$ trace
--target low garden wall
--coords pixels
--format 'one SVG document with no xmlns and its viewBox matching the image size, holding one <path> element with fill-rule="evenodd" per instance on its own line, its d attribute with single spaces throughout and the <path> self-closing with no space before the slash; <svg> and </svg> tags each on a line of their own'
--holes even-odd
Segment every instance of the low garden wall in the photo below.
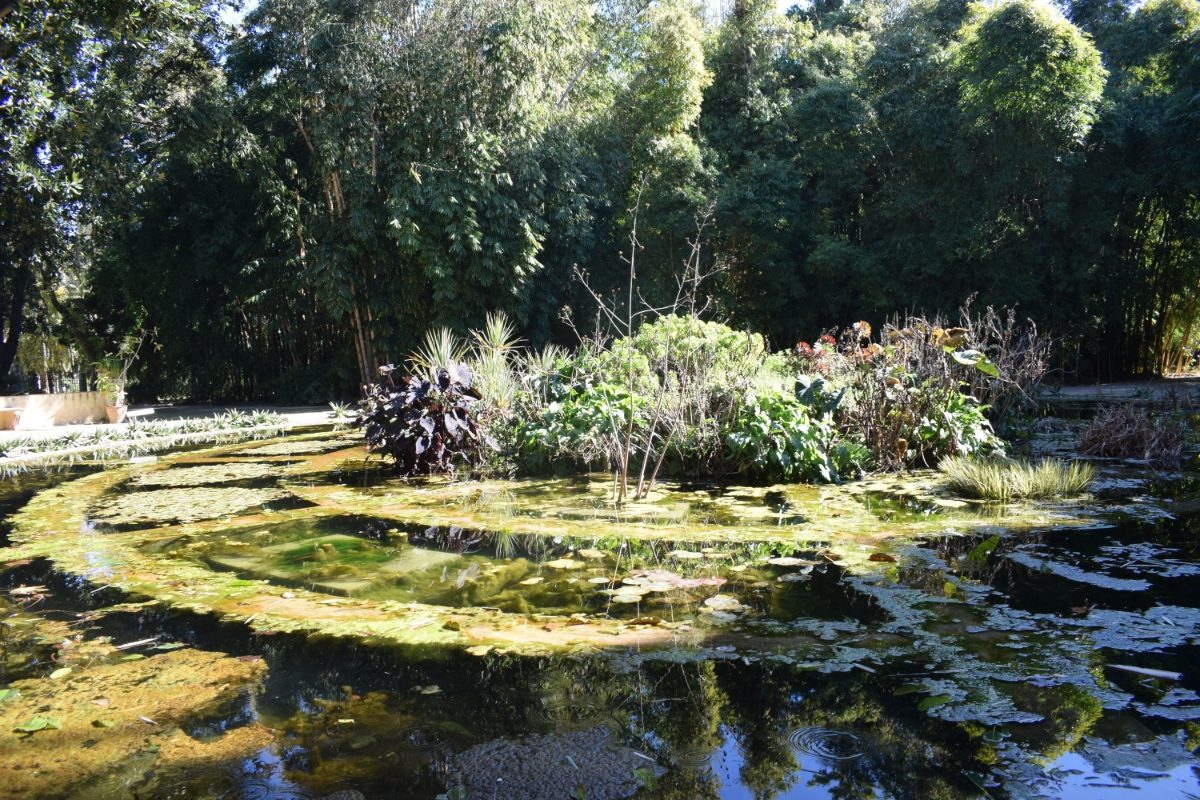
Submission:
<svg viewBox="0 0 1200 800">
<path fill-rule="evenodd" d="M 87 392 L 71 392 L 35 395 L 0 396 L 0 429 L 28 430 L 51 427 L 57 425 L 105 421 L 106 395 L 100 391 Z M 5 413 L 6 408 L 20 413 Z"/>
</svg>

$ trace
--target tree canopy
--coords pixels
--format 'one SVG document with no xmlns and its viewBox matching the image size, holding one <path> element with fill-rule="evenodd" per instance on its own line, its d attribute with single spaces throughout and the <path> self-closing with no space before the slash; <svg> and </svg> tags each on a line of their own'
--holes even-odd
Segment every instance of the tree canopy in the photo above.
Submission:
<svg viewBox="0 0 1200 800">
<path fill-rule="evenodd" d="M 637 287 L 652 305 L 672 295 L 683 264 L 694 252 L 717 278 L 704 289 L 713 316 L 765 334 L 777 348 L 859 318 L 877 321 L 903 311 L 948 312 L 968 300 L 1014 306 L 1060 337 L 1060 363 L 1081 377 L 1160 372 L 1179 366 L 1200 338 L 1200 8 L 1195 0 L 964 3 L 960 0 L 826 0 L 780 13 L 774 0 L 739 0 L 719 19 L 700 0 L 449 0 L 262 0 L 232 28 L 221 22 L 224 4 L 205 0 L 38 0 L 6 7 L 0 20 L 0 376 L 36 372 L 28 363 L 10 374 L 22 336 L 56 343 L 83 374 L 131 330 L 157 331 L 140 368 L 139 391 L 156 396 L 324 400 L 353 394 L 378 365 L 404 356 L 430 325 L 477 327 L 489 311 L 506 310 L 529 342 L 565 341 L 593 321 L 592 291 L 615 296 L 628 289 L 628 257 L 636 253 Z"/>
</svg>

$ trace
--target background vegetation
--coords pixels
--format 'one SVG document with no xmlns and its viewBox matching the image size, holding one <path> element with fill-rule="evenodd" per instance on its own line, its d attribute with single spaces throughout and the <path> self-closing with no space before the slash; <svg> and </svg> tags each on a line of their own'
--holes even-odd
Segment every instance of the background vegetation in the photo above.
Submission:
<svg viewBox="0 0 1200 800">
<path fill-rule="evenodd" d="M 575 330 L 591 331 L 597 295 L 623 298 L 634 254 L 639 288 L 650 305 L 669 302 L 682 264 L 694 255 L 719 277 L 703 289 L 708 316 L 761 335 L 773 351 L 852 319 L 881 321 L 899 311 L 950 313 L 974 293 L 983 305 L 1013 306 L 1059 337 L 1057 363 L 1084 377 L 1165 371 L 1184 364 L 1200 333 L 1200 3 L 1190 0 L 965 3 L 961 0 L 821 0 L 780 15 L 775 0 L 737 0 L 722 20 L 694 0 L 448 0 L 261 0 L 234 29 L 221 22 L 224 3 L 201 0 L 31 0 L 0 6 L 0 375 L 27 388 L 91 380 L 91 368 L 131 333 L 156 330 L 156 348 L 139 361 L 134 396 L 315 400 L 354 395 L 379 364 L 399 361 L 434 323 L 465 333 L 492 311 L 505 310 L 526 342 L 575 344 Z"/>
</svg>

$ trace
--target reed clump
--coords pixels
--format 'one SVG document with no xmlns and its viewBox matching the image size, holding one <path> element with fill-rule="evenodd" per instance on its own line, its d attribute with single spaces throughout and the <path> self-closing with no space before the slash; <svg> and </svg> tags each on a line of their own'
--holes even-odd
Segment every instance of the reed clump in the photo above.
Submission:
<svg viewBox="0 0 1200 800">
<path fill-rule="evenodd" d="M 958 495 L 974 499 L 1005 502 L 1018 499 L 1048 499 L 1072 496 L 1084 492 L 1095 477 L 1095 467 L 1084 462 L 1047 459 L 1032 462 L 1015 460 L 987 459 L 956 456 L 942 459 L 938 466 L 945 476 L 948 488 Z"/>
</svg>

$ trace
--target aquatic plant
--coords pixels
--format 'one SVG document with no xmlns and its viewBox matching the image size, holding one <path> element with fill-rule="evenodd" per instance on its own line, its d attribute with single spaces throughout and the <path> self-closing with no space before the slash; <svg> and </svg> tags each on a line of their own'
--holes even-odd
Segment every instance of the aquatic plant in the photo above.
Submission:
<svg viewBox="0 0 1200 800">
<path fill-rule="evenodd" d="M 978 379 L 1005 381 L 996 364 L 972 341 L 973 331 L 969 327 L 948 328 L 915 316 L 885 325 L 878 342 L 872 340 L 871 327 L 865 322 L 856 323 L 837 335 L 825 333 L 816 345 L 798 344 L 792 356 L 794 366 L 816 372 L 813 377 L 802 375 L 795 391 L 802 402 L 832 416 L 843 437 L 868 449 L 874 467 L 892 470 L 918 465 L 931 466 L 944 456 L 970 454 L 999 454 L 1003 447 L 986 415 L 988 407 L 963 389 Z"/>
<path fill-rule="evenodd" d="M 1132 403 L 1101 407 L 1089 425 L 1080 436 L 1078 449 L 1081 454 L 1107 457 L 1139 459 L 1160 463 L 1177 463 L 1181 457 L 1186 440 L 1186 424 L 1168 415 L 1152 415 L 1149 410 Z"/>
<path fill-rule="evenodd" d="M 481 395 L 473 388 L 471 371 L 454 360 L 437 370 L 433 381 L 410 375 L 397 379 L 395 366 L 380 367 L 381 382 L 369 387 L 355 425 L 364 429 L 369 450 L 392 458 L 398 470 L 407 475 L 447 473 L 452 471 L 456 461 L 474 464 L 482 460 L 485 447 L 496 446 L 483 432 L 473 415 L 473 404 Z"/>
<path fill-rule="evenodd" d="M 97 426 L 94 430 L 74 432 L 50 438 L 21 438 L 9 440 L 0 451 L 0 477 L 18 474 L 34 469 L 42 469 L 71 464 L 84 459 L 101 459 L 124 458 L 191 444 L 232 442 L 241 439 L 260 439 L 283 435 L 290 425 L 282 415 L 264 411 L 242 412 L 235 410 L 211 417 L 164 422 L 143 422 L 137 417 L 124 426 Z"/>
<path fill-rule="evenodd" d="M 751 395 L 741 406 L 725 433 L 728 456 L 738 471 L 758 480 L 777 481 L 813 481 L 836 482 L 843 476 L 858 471 L 867 453 L 860 448 L 855 449 L 838 440 L 837 432 L 828 416 L 814 412 L 810 406 L 786 394 L 765 392 Z"/>
<path fill-rule="evenodd" d="M 1084 492 L 1096 475 L 1095 467 L 1084 462 L 1045 459 L 1035 462 L 995 459 L 985 459 L 955 456 L 943 459 L 938 466 L 946 478 L 946 485 L 957 494 L 972 498 L 1005 502 L 1016 499 L 1044 499 L 1076 495 Z"/>
</svg>

